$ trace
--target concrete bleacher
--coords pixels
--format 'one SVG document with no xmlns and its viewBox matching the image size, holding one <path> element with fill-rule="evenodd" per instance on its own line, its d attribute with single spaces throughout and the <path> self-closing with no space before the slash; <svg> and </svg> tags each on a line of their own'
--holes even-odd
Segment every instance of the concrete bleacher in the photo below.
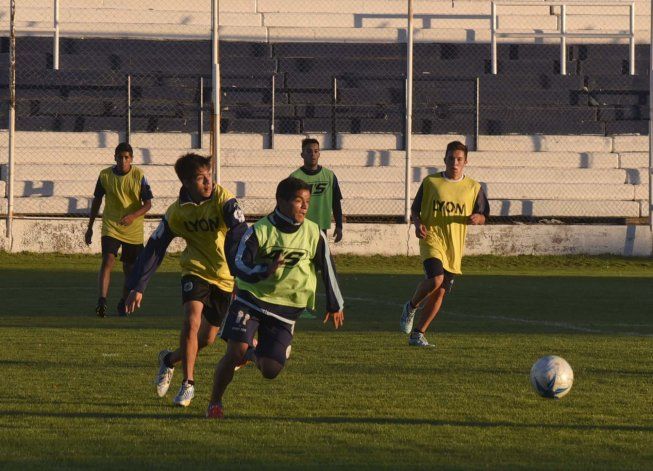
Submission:
<svg viewBox="0 0 653 471">
<path fill-rule="evenodd" d="M 467 174 L 481 182 L 488 193 L 493 215 L 515 218 L 524 217 L 549 218 L 638 218 L 647 216 L 648 180 L 647 139 L 633 136 L 616 137 L 540 136 L 481 136 L 479 150 L 470 152 Z M 120 139 L 117 133 L 51 133 L 52 147 L 35 142 L 34 133 L 23 136 L 15 167 L 15 210 L 17 214 L 88 215 L 97 174 L 112 163 L 112 148 Z M 321 162 L 336 172 L 344 194 L 343 209 L 348 217 L 383 216 L 401 216 L 403 212 L 405 153 L 398 148 L 399 137 L 385 134 L 365 136 L 339 135 L 340 150 L 323 150 Z M 288 135 L 279 141 L 277 149 L 263 149 L 264 135 L 226 135 L 222 157 L 222 183 L 240 199 L 246 212 L 251 215 L 265 214 L 273 208 L 276 183 L 302 164 L 298 147 L 302 136 Z M 182 144 L 192 141 L 190 136 L 180 135 L 168 142 L 168 135 L 158 135 L 162 142 L 157 146 L 144 146 L 145 134 L 134 134 L 135 163 L 144 169 L 155 195 L 152 215 L 161 215 L 177 196 L 179 187 L 172 165 L 178 156 L 188 151 Z M 469 136 L 416 136 L 411 169 L 411 195 L 415 193 L 421 180 L 429 174 L 443 169 L 442 155 L 446 143 L 453 138 L 469 141 Z M 0 135 L 0 151 L 6 156 L 6 132 Z M 59 153 L 75 157 L 58 163 L 52 163 Z M 95 147 L 65 147 L 74 141 Z M 6 164 L 0 164 L 0 177 L 6 178 Z M 323 144 L 328 144 L 328 136 L 318 135 Z"/>
</svg>

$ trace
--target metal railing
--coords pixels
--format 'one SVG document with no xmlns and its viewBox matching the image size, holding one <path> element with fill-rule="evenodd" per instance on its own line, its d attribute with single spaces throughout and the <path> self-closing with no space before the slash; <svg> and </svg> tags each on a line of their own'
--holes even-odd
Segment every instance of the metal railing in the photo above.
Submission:
<svg viewBox="0 0 653 471">
<path fill-rule="evenodd" d="M 558 31 L 518 32 L 504 32 L 498 31 L 497 22 L 497 5 L 535 5 L 533 1 L 518 0 L 516 1 L 507 0 L 503 1 L 493 1 L 491 5 L 491 73 L 496 75 L 498 71 L 497 38 L 504 38 L 552 39 L 560 38 L 560 75 L 567 75 L 567 53 L 566 48 L 567 38 L 629 39 L 629 75 L 635 75 L 635 3 L 631 2 L 627 4 L 618 1 L 600 2 L 600 6 L 629 6 L 630 19 L 629 24 L 629 32 L 619 33 L 589 33 L 577 31 L 568 32 L 566 27 L 567 23 L 567 5 L 596 5 L 598 2 L 581 1 L 553 2 L 545 4 L 549 6 L 561 6 L 561 11 Z M 536 4 L 542 5 L 542 1 Z"/>
</svg>

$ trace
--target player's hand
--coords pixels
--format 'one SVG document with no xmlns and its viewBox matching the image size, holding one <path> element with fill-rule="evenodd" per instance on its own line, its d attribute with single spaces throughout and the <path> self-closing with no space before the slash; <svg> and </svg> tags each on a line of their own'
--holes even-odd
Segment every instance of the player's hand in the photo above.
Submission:
<svg viewBox="0 0 653 471">
<path fill-rule="evenodd" d="M 335 228 L 333 235 L 334 235 L 334 242 L 337 243 L 341 241 L 342 239 L 343 234 L 342 233 L 342 228 L 337 228 L 339 227 Z"/>
<path fill-rule="evenodd" d="M 469 224 L 474 225 L 482 225 L 485 223 L 485 219 L 486 219 L 484 215 L 478 213 L 474 213 L 469 217 L 468 222 Z"/>
<path fill-rule="evenodd" d="M 427 234 L 426 226 L 424 224 L 420 223 L 415 225 L 415 234 L 418 239 L 422 239 L 426 238 Z"/>
<path fill-rule="evenodd" d="M 120 219 L 119 224 L 124 226 L 128 226 L 133 222 L 135 218 L 133 215 L 129 214 Z"/>
<path fill-rule="evenodd" d="M 327 312 L 323 321 L 324 325 L 328 322 L 330 318 L 332 318 L 334 325 L 335 328 L 337 329 L 343 325 L 344 321 L 344 312 L 342 311 L 339 311 L 335 312 Z"/>
<path fill-rule="evenodd" d="M 284 258 L 282 252 L 278 252 L 274 259 L 273 260 L 269 265 L 268 263 L 268 268 L 266 277 L 268 277 L 275 273 L 278 268 L 283 264 L 284 260 Z"/>
<path fill-rule="evenodd" d="M 143 295 L 142 293 L 134 290 L 131 290 L 125 302 L 125 308 L 127 313 L 130 314 L 140 307 Z"/>
<path fill-rule="evenodd" d="M 86 232 L 84 238 L 86 244 L 89 245 L 92 243 L 93 230 L 92 227 L 89 227 Z"/>
</svg>

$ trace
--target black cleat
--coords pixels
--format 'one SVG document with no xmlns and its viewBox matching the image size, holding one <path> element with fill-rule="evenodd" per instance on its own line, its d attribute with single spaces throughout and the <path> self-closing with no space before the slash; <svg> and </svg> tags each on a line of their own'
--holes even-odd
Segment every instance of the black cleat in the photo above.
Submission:
<svg viewBox="0 0 653 471">
<path fill-rule="evenodd" d="M 104 318 L 106 314 L 107 306 L 105 302 L 98 302 L 98 303 L 95 310 L 97 316 L 101 318 Z"/>
<path fill-rule="evenodd" d="M 127 317 L 128 315 L 125 304 L 124 299 L 120 299 L 117 306 L 117 313 L 119 317 Z"/>
</svg>

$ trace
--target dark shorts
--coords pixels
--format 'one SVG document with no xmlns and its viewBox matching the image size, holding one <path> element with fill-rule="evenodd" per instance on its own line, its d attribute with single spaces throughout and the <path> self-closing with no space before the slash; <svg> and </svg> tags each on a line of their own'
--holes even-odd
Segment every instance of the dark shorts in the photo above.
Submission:
<svg viewBox="0 0 653 471">
<path fill-rule="evenodd" d="M 444 276 L 442 286 L 445 290 L 446 293 L 450 293 L 453 287 L 455 274 L 449 272 L 443 268 L 442 261 L 436 258 L 429 258 L 423 261 L 423 265 L 426 278 L 430 279 L 442 275 Z"/>
<path fill-rule="evenodd" d="M 209 323 L 216 327 L 220 327 L 228 311 L 232 296 L 233 295 L 218 288 L 218 287 L 199 277 L 194 275 L 186 275 L 181 278 L 182 296 L 183 303 L 190 301 L 198 301 L 204 303 L 203 315 Z"/>
<path fill-rule="evenodd" d="M 273 317 L 263 314 L 236 300 L 231 305 L 223 327 L 220 334 L 221 338 L 226 341 L 231 340 L 252 345 L 254 338 L 258 333 L 258 343 L 256 347 L 256 353 L 258 357 L 270 358 L 284 365 L 289 356 L 293 337 L 294 325 L 279 320 Z"/>
<path fill-rule="evenodd" d="M 119 249 L 122 245 L 122 251 L 120 260 L 125 263 L 130 264 L 135 263 L 137 258 L 143 249 L 143 244 L 129 244 L 110 236 L 102 236 L 101 239 L 102 255 L 108 254 L 112 254 L 117 257 Z"/>
</svg>

